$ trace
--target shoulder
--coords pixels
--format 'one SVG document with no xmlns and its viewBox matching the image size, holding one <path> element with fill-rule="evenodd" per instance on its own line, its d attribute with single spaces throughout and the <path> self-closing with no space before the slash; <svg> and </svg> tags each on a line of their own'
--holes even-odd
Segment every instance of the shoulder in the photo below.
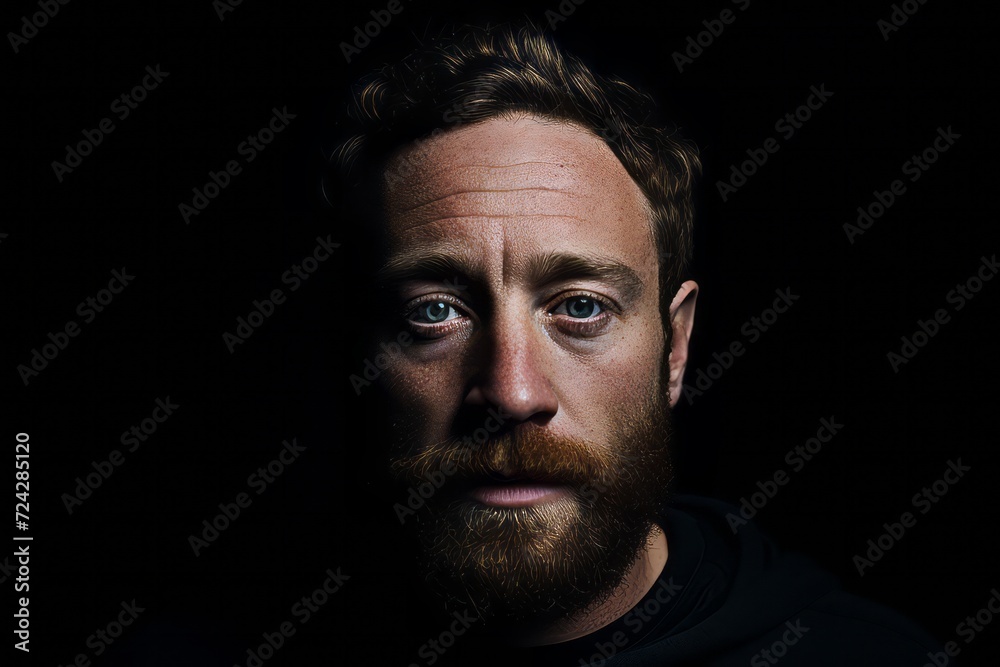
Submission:
<svg viewBox="0 0 1000 667">
<path fill-rule="evenodd" d="M 680 553 L 689 547 L 684 542 L 696 531 L 704 546 L 700 569 L 708 562 L 718 563 L 726 573 L 726 585 L 715 589 L 718 593 L 711 612 L 692 627 L 663 634 L 631 657 L 639 661 L 624 660 L 621 664 L 654 664 L 641 661 L 642 652 L 649 658 L 664 651 L 681 664 L 734 665 L 772 665 L 779 659 L 783 665 L 820 665 L 951 664 L 940 643 L 909 618 L 891 608 L 843 590 L 838 578 L 804 555 L 780 550 L 752 521 L 744 521 L 736 507 L 720 500 L 693 496 L 676 496 L 664 516 L 665 528 L 677 537 L 670 547 Z"/>
<path fill-rule="evenodd" d="M 761 667 L 774 664 L 779 660 L 785 666 L 802 665 L 818 666 L 829 665 L 879 666 L 892 664 L 933 665 L 953 665 L 940 644 L 917 624 L 900 613 L 888 607 L 841 590 L 833 590 L 758 637 L 726 651 L 705 663 L 719 666 L 740 664 Z"/>
</svg>

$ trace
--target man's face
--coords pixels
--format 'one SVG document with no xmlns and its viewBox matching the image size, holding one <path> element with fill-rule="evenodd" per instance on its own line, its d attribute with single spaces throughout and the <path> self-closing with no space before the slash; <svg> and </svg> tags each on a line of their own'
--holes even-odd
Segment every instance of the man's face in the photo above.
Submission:
<svg viewBox="0 0 1000 667">
<path fill-rule="evenodd" d="M 497 118 L 443 133 L 398 154 L 386 173 L 407 175 L 385 191 L 388 257 L 383 273 L 398 315 L 393 333 L 405 329 L 413 338 L 383 372 L 394 432 L 393 471 L 411 489 L 430 479 L 439 482 L 415 523 L 432 580 L 444 591 L 492 615 L 520 618 L 564 615 L 608 593 L 619 582 L 644 542 L 669 480 L 667 388 L 660 382 L 665 340 L 659 307 L 657 255 L 644 195 L 603 140 L 574 125 L 528 116 L 515 119 Z"/>
</svg>

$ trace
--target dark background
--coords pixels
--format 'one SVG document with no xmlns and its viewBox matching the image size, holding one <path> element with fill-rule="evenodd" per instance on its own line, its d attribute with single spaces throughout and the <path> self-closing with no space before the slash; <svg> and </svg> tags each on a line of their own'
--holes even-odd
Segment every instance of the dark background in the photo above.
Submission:
<svg viewBox="0 0 1000 667">
<path fill-rule="evenodd" d="M 18 431 L 31 435 L 31 656 L 35 664 L 69 664 L 79 652 L 100 661 L 161 664 L 246 664 L 246 650 L 290 617 L 289 608 L 339 566 L 353 578 L 267 664 L 300 664 L 315 658 L 347 663 L 399 641 L 399 665 L 415 662 L 423 639 L 392 598 L 367 594 L 404 564 L 365 551 L 368 536 L 396 523 L 388 508 L 369 524 L 356 520 L 362 508 L 385 500 L 356 493 L 364 453 L 378 447 L 347 378 L 363 366 L 355 337 L 368 314 L 342 258 L 358 250 L 345 243 L 294 293 L 280 276 L 314 249 L 317 236 L 347 239 L 353 221 L 319 206 L 317 183 L 329 142 L 325 129 L 350 81 L 411 48 L 429 20 L 530 16 L 543 23 L 558 1 L 506 8 L 411 2 L 348 64 L 340 48 L 383 2 L 331 9 L 305 3 L 266 4 L 249 0 L 222 15 L 207 1 L 194 6 L 69 3 L 16 52 L 6 52 L 6 212 L 0 231 L 0 267 L 5 276 L 3 428 L 11 451 Z M 699 184 L 695 276 L 702 286 L 688 382 L 742 335 L 742 325 L 773 303 L 775 290 L 789 288 L 801 298 L 700 396 L 677 407 L 679 489 L 739 502 L 786 465 L 785 453 L 815 434 L 821 417 L 834 417 L 845 428 L 760 510 L 756 520 L 784 546 L 806 552 L 843 578 L 845 587 L 902 610 L 943 641 L 959 640 L 965 664 L 995 664 L 1000 622 L 989 626 L 967 646 L 954 632 L 957 624 L 983 607 L 1000 580 L 995 520 L 997 280 L 957 312 L 945 296 L 997 251 L 994 208 L 997 66 L 988 53 L 996 17 L 953 3 L 927 2 L 886 41 L 875 23 L 893 12 L 890 3 L 826 6 L 752 1 L 744 12 L 730 2 L 647 4 L 588 0 L 557 25 L 556 38 L 604 72 L 617 74 L 650 91 L 701 146 L 705 170 Z M 852 560 L 958 458 L 972 469 L 861 578 Z M 62 498 L 121 442 L 120 434 L 150 415 L 158 397 L 181 407 L 70 515 Z M 221 337 L 276 287 L 288 299 L 231 355 Z M 187 539 L 244 490 L 254 502 L 196 558 Z M 187 225 L 177 207 L 234 158 L 244 170 Z M 770 136 L 782 147 L 724 203 L 715 185 Z M 907 191 L 852 245 L 842 227 L 899 177 Z M 885 358 L 941 307 L 952 319 L 897 373 Z M 726 7 L 737 17 L 682 73 L 670 57 Z M 259 496 L 247 487 L 247 475 L 276 458 L 284 440 L 294 438 L 308 449 Z M 117 127 L 60 183 L 50 166 L 108 116 Z M 17 370 L 72 319 L 82 331 L 26 386 Z M 86 639 L 133 599 L 146 611 L 98 658 Z M 900 166 L 949 126 L 962 137 L 912 184 Z M 108 106 L 158 64 L 170 75 L 125 119 L 118 119 Z M 136 279 L 89 324 L 75 310 L 124 266 Z M 236 146 L 268 123 L 274 106 L 297 116 L 249 165 Z M 820 83 L 834 95 L 787 141 L 775 131 L 774 122 L 803 103 Z M 2 14 L 5 32 L 17 30 L 38 5 L 17 1 Z"/>
</svg>

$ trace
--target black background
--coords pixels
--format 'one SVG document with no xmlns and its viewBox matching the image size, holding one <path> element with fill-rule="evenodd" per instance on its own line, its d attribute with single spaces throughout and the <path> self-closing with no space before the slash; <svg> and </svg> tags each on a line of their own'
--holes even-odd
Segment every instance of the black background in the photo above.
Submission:
<svg viewBox="0 0 1000 667">
<path fill-rule="evenodd" d="M 85 641 L 133 598 L 146 610 L 101 660 L 159 665 L 137 655 L 150 650 L 165 664 L 246 664 L 246 649 L 287 619 L 291 605 L 339 566 L 352 578 L 268 665 L 320 659 L 347 664 L 398 639 L 399 665 L 416 661 L 421 635 L 406 635 L 393 598 L 368 603 L 363 620 L 357 609 L 382 573 L 364 557 L 365 532 L 347 528 L 362 505 L 381 501 L 344 490 L 366 474 L 356 453 L 375 447 L 347 377 L 363 366 L 352 337 L 367 314 L 338 249 L 300 289 L 290 293 L 281 274 L 314 250 L 317 235 L 338 241 L 353 222 L 318 205 L 317 180 L 328 146 L 325 129 L 350 81 L 411 48 L 429 20 L 530 16 L 543 23 L 558 1 L 505 8 L 404 1 L 404 9 L 348 64 L 339 47 L 385 3 L 338 8 L 248 0 L 220 18 L 210 1 L 185 6 L 70 3 L 6 60 L 6 212 L 0 231 L 0 264 L 5 276 L 3 437 L 12 452 L 18 431 L 31 435 L 31 654 L 34 664 L 69 664 L 79 652 L 95 658 Z M 786 464 L 785 453 L 814 434 L 824 416 L 845 428 L 759 512 L 756 520 L 784 546 L 806 552 L 843 578 L 845 587 L 902 610 L 943 641 L 959 640 L 965 664 L 994 664 L 1000 622 L 989 626 L 967 646 L 955 634 L 956 624 L 983 607 L 1000 578 L 995 520 L 995 385 L 998 281 L 991 281 L 959 312 L 945 295 L 995 253 L 996 66 L 988 51 L 996 18 L 958 4 L 929 1 L 885 41 L 876 23 L 892 13 L 890 3 L 827 6 L 753 1 L 744 12 L 729 2 L 648 5 L 588 0 L 557 25 L 556 38 L 603 72 L 618 74 L 651 92 L 700 145 L 706 171 L 699 184 L 695 276 L 701 286 L 688 382 L 741 335 L 742 324 L 771 305 L 776 289 L 789 288 L 801 298 L 702 395 L 677 407 L 679 489 L 739 501 Z M 276 457 L 285 438 L 308 448 L 217 540 L 195 557 L 187 538 L 247 486 L 247 476 Z M 959 458 L 972 470 L 861 578 L 851 559 L 912 505 L 910 499 Z M 120 445 L 120 434 L 150 415 L 159 397 L 181 407 L 70 515 L 61 497 Z M 289 299 L 231 355 L 221 337 L 276 287 Z M 907 191 L 852 245 L 842 226 L 899 177 Z M 885 358 L 940 307 L 952 318 L 898 373 Z M 177 208 L 232 158 L 244 170 L 186 225 Z M 72 318 L 82 331 L 26 386 L 16 369 Z M 715 184 L 772 136 L 782 147 L 724 203 Z M 117 127 L 60 183 L 51 166 L 107 116 Z M 941 126 L 962 135 L 916 183 L 900 172 L 902 163 L 931 144 Z M 682 73 L 671 58 L 726 7 L 737 17 Z M 125 120 L 117 119 L 108 106 L 158 64 L 170 75 Z M 75 309 L 124 266 L 136 279 L 87 325 Z M 236 146 L 266 125 L 276 106 L 297 118 L 249 165 Z M 788 140 L 773 125 L 822 84 L 834 95 Z M 0 26 L 15 32 L 36 4 L 8 4 Z"/>
</svg>

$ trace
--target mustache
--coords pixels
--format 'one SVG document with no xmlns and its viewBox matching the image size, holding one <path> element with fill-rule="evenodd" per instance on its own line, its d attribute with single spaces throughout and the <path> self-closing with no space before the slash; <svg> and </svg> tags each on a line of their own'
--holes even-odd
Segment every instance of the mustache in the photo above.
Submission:
<svg viewBox="0 0 1000 667">
<path fill-rule="evenodd" d="M 454 482 L 482 481 L 488 479 L 504 482 L 526 480 L 556 484 L 581 485 L 597 481 L 606 481 L 636 464 L 637 457 L 618 448 L 604 446 L 581 439 L 560 436 L 541 429 L 532 430 L 510 431 L 480 443 L 464 443 L 460 440 L 450 439 L 429 445 L 417 452 L 404 455 L 393 460 L 390 465 L 390 472 L 397 481 L 413 484 L 423 482 L 443 473 Z"/>
</svg>

